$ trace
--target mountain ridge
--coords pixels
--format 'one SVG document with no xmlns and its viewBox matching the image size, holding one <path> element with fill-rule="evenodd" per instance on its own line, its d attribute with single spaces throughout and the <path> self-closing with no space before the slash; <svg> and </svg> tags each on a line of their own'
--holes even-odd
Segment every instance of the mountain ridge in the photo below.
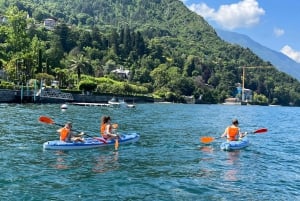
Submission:
<svg viewBox="0 0 300 201">
<path fill-rule="evenodd" d="M 300 64 L 296 62 L 287 56 L 280 52 L 278 52 L 269 48 L 264 46 L 250 38 L 249 36 L 234 32 L 222 30 L 220 29 L 216 29 L 216 31 L 219 37 L 225 41 L 230 43 L 239 45 L 243 47 L 248 48 L 251 50 L 265 61 L 269 61 L 273 65 L 279 70 L 286 73 L 300 81 Z"/>
</svg>

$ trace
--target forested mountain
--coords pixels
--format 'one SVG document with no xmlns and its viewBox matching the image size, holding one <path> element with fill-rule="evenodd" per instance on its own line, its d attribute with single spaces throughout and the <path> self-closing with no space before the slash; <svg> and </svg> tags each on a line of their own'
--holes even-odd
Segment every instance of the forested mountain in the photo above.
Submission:
<svg viewBox="0 0 300 201">
<path fill-rule="evenodd" d="M 32 79 L 58 79 L 61 88 L 80 89 L 103 93 L 136 94 L 152 94 L 169 101 L 183 101 L 184 96 L 202 97 L 201 103 L 222 103 L 226 97 L 235 96 L 237 83 L 241 83 L 242 67 L 258 67 L 247 69 L 245 80 L 245 87 L 254 91 L 254 102 L 259 103 L 268 103 L 286 105 L 300 105 L 300 85 L 297 80 L 271 67 L 269 62 L 265 62 L 247 48 L 230 44 L 220 39 L 213 28 L 201 17 L 187 9 L 181 1 L 177 0 L 79 0 L 0 0 L 1 25 L 0 30 L 0 66 L 7 74 L 6 80 L 24 83 Z M 110 72 L 117 68 L 129 69 L 131 73 L 129 79 L 122 79 Z M 46 18 L 54 19 L 56 24 L 53 29 L 45 27 L 43 23 Z"/>
<path fill-rule="evenodd" d="M 294 61 L 287 56 L 282 53 L 272 50 L 254 41 L 246 35 L 240 34 L 233 32 L 228 31 L 220 30 L 217 29 L 216 31 L 219 36 L 224 40 L 231 43 L 240 45 L 240 46 L 251 49 L 253 52 L 266 61 L 270 61 L 276 68 L 283 72 L 284 72 L 297 79 L 300 80 L 300 64 Z"/>
</svg>

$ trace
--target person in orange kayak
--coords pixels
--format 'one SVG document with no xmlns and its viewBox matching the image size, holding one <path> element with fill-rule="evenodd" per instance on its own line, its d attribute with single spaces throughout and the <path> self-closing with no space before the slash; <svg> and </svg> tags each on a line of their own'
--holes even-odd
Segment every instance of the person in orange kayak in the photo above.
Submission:
<svg viewBox="0 0 300 201">
<path fill-rule="evenodd" d="M 232 125 L 227 127 L 224 132 L 221 136 L 221 138 L 226 137 L 227 139 L 227 141 L 237 141 L 240 136 L 240 138 L 244 137 L 243 133 L 240 132 L 240 128 L 238 127 L 239 123 L 237 119 L 233 119 L 232 124 Z"/>
<path fill-rule="evenodd" d="M 67 122 L 64 127 L 57 130 L 57 131 L 60 135 L 60 140 L 66 142 L 84 142 L 83 138 L 82 140 L 82 135 L 84 135 L 84 134 L 82 131 L 81 133 L 76 135 L 71 129 L 72 129 L 72 124 L 71 122 Z"/>
<path fill-rule="evenodd" d="M 117 134 L 114 134 L 115 130 L 117 126 L 117 124 L 112 125 L 111 123 L 111 119 L 110 116 L 103 116 L 101 120 L 101 124 L 100 131 L 102 137 L 106 140 L 115 139 L 115 138 L 119 138 Z"/>
</svg>

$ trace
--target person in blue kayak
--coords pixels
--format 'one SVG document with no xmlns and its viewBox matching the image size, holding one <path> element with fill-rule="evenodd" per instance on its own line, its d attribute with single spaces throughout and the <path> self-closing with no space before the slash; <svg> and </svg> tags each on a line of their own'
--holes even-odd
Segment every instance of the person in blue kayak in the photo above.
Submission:
<svg viewBox="0 0 300 201">
<path fill-rule="evenodd" d="M 228 126 L 225 130 L 223 134 L 222 133 L 221 138 L 226 137 L 227 139 L 227 141 L 236 141 L 240 138 L 244 137 L 243 133 L 240 132 L 240 128 L 238 127 L 239 123 L 237 119 L 233 119 L 232 121 L 232 125 Z"/>
<path fill-rule="evenodd" d="M 116 125 L 118 124 L 113 124 L 112 126 L 111 121 L 111 120 L 110 116 L 103 116 L 101 120 L 101 124 L 100 131 L 102 137 L 106 140 L 114 139 L 118 138 L 118 135 L 114 133 L 116 128 Z"/>
<path fill-rule="evenodd" d="M 66 142 L 84 142 L 83 138 L 82 140 L 82 135 L 84 135 L 84 134 L 82 131 L 81 133 L 76 135 L 72 130 L 72 124 L 71 122 L 67 122 L 64 127 L 61 128 L 56 131 L 60 134 L 60 140 Z"/>
</svg>

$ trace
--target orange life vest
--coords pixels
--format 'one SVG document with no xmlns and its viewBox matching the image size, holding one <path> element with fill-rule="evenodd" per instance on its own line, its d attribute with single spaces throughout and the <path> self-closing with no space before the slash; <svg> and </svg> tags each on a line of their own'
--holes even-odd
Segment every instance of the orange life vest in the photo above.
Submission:
<svg viewBox="0 0 300 201">
<path fill-rule="evenodd" d="M 71 131 L 67 128 L 62 128 L 62 130 L 60 132 L 60 140 L 62 141 L 66 141 L 69 133 Z"/>
<path fill-rule="evenodd" d="M 101 127 L 100 131 L 103 138 L 108 138 L 107 134 L 106 133 L 106 128 L 107 124 L 102 124 Z M 112 128 L 111 130 L 111 126 L 109 132 L 111 132 Z"/>
<path fill-rule="evenodd" d="M 239 133 L 239 128 L 237 127 L 228 127 L 227 134 L 227 138 L 229 141 L 233 141 L 237 140 L 236 137 Z"/>
</svg>

